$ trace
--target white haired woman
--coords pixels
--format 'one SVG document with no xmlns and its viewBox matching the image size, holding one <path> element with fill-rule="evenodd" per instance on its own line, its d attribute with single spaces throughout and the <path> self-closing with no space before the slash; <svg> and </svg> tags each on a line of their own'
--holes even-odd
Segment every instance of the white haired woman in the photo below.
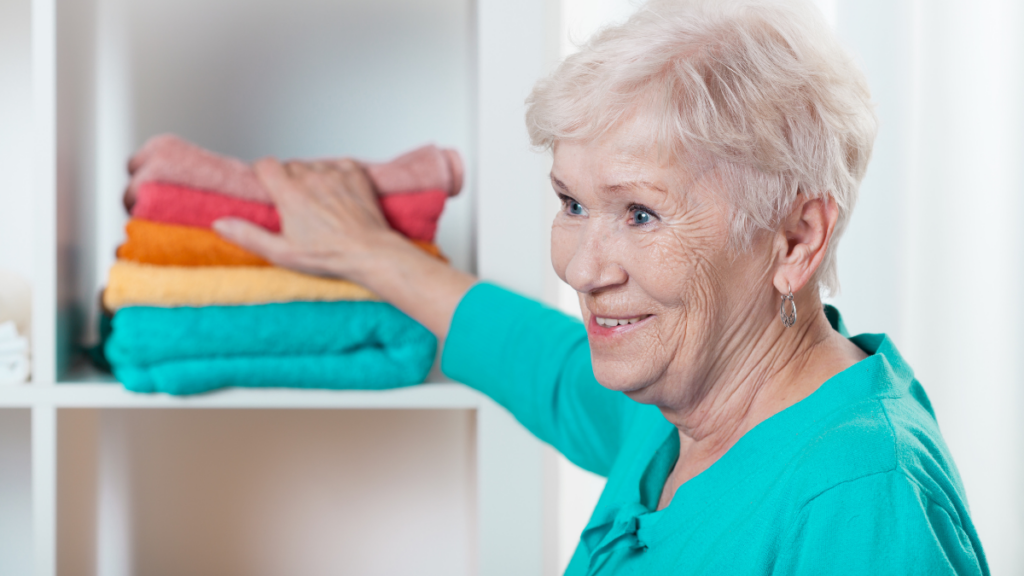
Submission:
<svg viewBox="0 0 1024 576">
<path fill-rule="evenodd" d="M 608 483 L 569 566 L 568 574 L 986 574 L 988 570 L 961 483 L 924 391 L 891 341 L 884 335 L 847 336 L 837 310 L 822 305 L 821 293 L 837 289 L 836 252 L 870 156 L 876 125 L 865 81 L 816 12 L 802 4 L 746 0 L 655 0 L 622 25 L 603 31 L 534 88 L 526 120 L 533 143 L 553 150 L 552 186 L 564 205 L 552 227 L 552 261 L 559 276 L 579 293 L 583 323 L 437 262 L 387 229 L 366 179 L 355 165 L 260 162 L 257 171 L 274 196 L 284 222 L 280 236 L 234 221 L 218 222 L 219 233 L 285 267 L 358 281 L 421 322 L 444 341 L 442 370 L 493 397 L 537 435 L 582 467 L 608 477 Z"/>
</svg>

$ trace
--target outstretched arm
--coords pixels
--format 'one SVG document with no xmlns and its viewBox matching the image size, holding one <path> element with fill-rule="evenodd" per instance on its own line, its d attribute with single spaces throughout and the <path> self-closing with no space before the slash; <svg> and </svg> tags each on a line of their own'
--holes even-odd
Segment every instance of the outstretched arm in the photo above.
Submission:
<svg viewBox="0 0 1024 576">
<path fill-rule="evenodd" d="M 631 403 L 624 395 L 605 389 L 594 380 L 585 330 L 579 322 L 560 313 L 486 283 L 472 289 L 477 279 L 425 254 L 387 226 L 369 181 L 355 162 L 280 163 L 274 160 L 261 160 L 254 168 L 271 194 L 281 217 L 282 234 L 274 234 L 242 220 L 221 220 L 214 224 L 219 234 L 281 266 L 313 274 L 348 279 L 365 286 L 431 330 L 445 344 L 441 365 L 445 373 L 487 394 L 505 407 L 534 434 L 550 443 L 577 464 L 598 473 L 607 474 L 617 453 Z"/>
</svg>

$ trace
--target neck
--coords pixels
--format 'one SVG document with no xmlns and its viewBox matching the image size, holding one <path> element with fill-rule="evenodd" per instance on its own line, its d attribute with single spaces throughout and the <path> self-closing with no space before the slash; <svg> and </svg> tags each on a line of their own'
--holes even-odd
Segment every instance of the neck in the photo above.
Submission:
<svg viewBox="0 0 1024 576">
<path fill-rule="evenodd" d="M 798 307 L 807 314 L 792 328 L 785 328 L 777 315 L 753 315 L 743 311 L 749 321 L 732 323 L 737 328 L 723 338 L 725 345 L 707 371 L 701 384 L 689 388 L 694 392 L 673 406 L 660 406 L 665 417 L 677 427 L 680 437 L 680 458 L 665 491 L 669 500 L 675 488 L 704 470 L 731 448 L 740 438 L 759 423 L 810 395 L 826 380 L 859 360 L 849 356 L 845 345 L 853 346 L 831 328 L 816 293 L 799 300 Z"/>
</svg>

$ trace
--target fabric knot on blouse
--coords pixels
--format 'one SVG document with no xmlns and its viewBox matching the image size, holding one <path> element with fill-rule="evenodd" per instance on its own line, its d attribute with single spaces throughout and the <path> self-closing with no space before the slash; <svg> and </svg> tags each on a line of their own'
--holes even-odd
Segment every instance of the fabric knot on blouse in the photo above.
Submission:
<svg viewBox="0 0 1024 576">
<path fill-rule="evenodd" d="M 625 549 L 640 552 L 646 550 L 648 546 L 638 535 L 642 516 L 649 514 L 651 510 L 639 503 L 628 503 L 621 507 L 611 520 L 599 525 L 586 529 L 582 535 L 582 539 L 591 551 L 589 573 L 593 573 L 600 568 L 604 560 L 616 550 Z"/>
</svg>

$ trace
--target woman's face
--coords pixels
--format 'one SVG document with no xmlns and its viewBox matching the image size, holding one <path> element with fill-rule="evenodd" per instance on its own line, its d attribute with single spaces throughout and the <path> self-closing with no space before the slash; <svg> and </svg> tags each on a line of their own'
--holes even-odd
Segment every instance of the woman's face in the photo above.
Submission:
<svg viewBox="0 0 1024 576">
<path fill-rule="evenodd" d="M 729 209 L 720 193 L 716 193 L 714 173 L 694 177 L 658 159 L 656 150 L 638 141 L 627 128 L 595 142 L 559 141 L 555 147 L 551 182 L 563 205 L 552 226 L 552 261 L 558 276 L 578 291 L 583 319 L 587 327 L 595 376 L 603 386 L 628 393 L 635 400 L 661 406 L 682 405 L 704 394 L 701 384 L 715 379 L 725 356 L 743 352 L 734 349 L 759 321 L 770 321 L 774 299 L 770 279 L 771 249 L 768 241 L 755 241 L 751 249 L 738 253 L 729 244 Z"/>
</svg>

